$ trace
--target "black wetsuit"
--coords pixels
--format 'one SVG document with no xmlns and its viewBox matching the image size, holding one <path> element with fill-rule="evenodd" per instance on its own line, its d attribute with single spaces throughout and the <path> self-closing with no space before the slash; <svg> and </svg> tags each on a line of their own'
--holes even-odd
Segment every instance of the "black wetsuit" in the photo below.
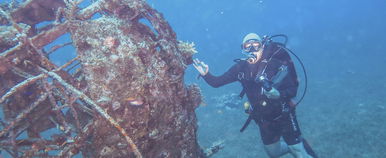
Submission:
<svg viewBox="0 0 386 158">
<path fill-rule="evenodd" d="M 242 84 L 245 93 L 253 109 L 250 114 L 252 119 L 259 125 L 260 133 L 264 144 L 267 145 L 277 142 L 282 135 L 287 145 L 292 145 L 301 142 L 300 134 L 301 135 L 295 115 L 295 108 L 290 106 L 291 98 L 295 97 L 298 89 L 298 81 L 294 66 L 287 52 L 276 43 L 271 43 L 264 48 L 262 59 L 255 64 L 250 64 L 244 60 L 240 60 L 221 76 L 214 76 L 209 73 L 204 76 L 203 77 L 207 83 L 213 87 L 219 87 L 233 82 L 238 81 Z M 265 74 L 267 78 L 271 80 L 279 71 L 283 66 L 287 68 L 287 74 L 279 83 L 275 83 L 274 86 L 280 93 L 280 99 L 268 99 L 263 93 L 261 84 L 255 80 L 257 76 Z"/>
</svg>

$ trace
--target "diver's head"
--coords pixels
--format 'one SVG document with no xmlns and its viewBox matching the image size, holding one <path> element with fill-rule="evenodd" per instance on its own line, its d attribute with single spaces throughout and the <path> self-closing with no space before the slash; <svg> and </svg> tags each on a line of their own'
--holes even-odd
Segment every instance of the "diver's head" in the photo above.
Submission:
<svg viewBox="0 0 386 158">
<path fill-rule="evenodd" d="M 247 34 L 243 39 L 242 46 L 242 48 L 243 50 L 248 53 L 255 52 L 259 51 L 261 49 L 262 45 L 260 36 L 256 35 L 258 34 L 252 33 Z"/>
<path fill-rule="evenodd" d="M 242 50 L 247 53 L 250 57 L 254 58 L 255 62 L 261 58 L 262 52 L 262 41 L 259 35 L 258 35 L 254 33 L 248 33 L 243 39 L 242 46 Z"/>
</svg>

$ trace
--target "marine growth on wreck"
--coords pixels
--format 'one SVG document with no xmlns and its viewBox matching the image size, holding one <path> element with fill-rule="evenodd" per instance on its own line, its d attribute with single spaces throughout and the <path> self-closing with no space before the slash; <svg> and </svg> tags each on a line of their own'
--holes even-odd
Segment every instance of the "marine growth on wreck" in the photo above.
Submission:
<svg viewBox="0 0 386 158">
<path fill-rule="evenodd" d="M 175 33 L 159 12 L 153 9 L 143 0 L 96 0 L 85 6 L 81 6 L 83 0 L 26 0 L 21 2 L 16 0 L 0 5 L 0 106 L 2 114 L 0 114 L 0 151 L 14 157 L 71 157 L 77 155 L 84 157 L 147 157 L 151 158 L 182 157 L 203 157 L 202 152 L 197 142 L 196 135 L 197 128 L 194 110 L 201 102 L 201 95 L 198 86 L 184 84 L 183 79 L 185 68 L 192 63 L 192 55 L 196 52 L 192 43 L 185 43 L 177 40 Z M 74 58 L 61 65 L 55 64 L 50 58 L 52 53 L 69 46 L 75 47 L 74 52 L 65 52 L 76 54 Z M 70 35 L 71 41 L 51 46 L 53 42 L 63 35 Z"/>
</svg>

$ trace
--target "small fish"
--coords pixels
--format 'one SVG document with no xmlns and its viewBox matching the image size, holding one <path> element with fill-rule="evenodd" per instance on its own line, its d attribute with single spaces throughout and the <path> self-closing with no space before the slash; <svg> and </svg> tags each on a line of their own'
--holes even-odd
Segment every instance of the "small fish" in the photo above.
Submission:
<svg viewBox="0 0 386 158">
<path fill-rule="evenodd" d="M 138 99 L 131 97 L 127 97 L 129 98 L 124 99 L 129 102 L 130 105 L 135 106 L 139 106 L 143 105 L 144 102 L 140 99 Z"/>
</svg>

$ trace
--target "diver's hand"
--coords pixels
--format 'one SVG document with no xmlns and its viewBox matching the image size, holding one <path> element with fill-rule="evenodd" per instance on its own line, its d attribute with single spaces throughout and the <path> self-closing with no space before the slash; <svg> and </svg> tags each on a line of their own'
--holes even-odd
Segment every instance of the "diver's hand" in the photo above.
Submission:
<svg viewBox="0 0 386 158">
<path fill-rule="evenodd" d="M 204 76 L 208 73 L 209 69 L 208 65 L 203 62 L 198 60 L 199 59 L 194 59 L 193 62 L 194 62 L 193 65 L 199 72 L 201 76 Z"/>
<path fill-rule="evenodd" d="M 280 92 L 276 89 L 273 87 L 272 88 L 270 91 L 265 91 L 267 90 L 263 89 L 263 93 L 268 97 L 266 98 L 273 99 L 278 99 L 280 96 Z"/>
</svg>

